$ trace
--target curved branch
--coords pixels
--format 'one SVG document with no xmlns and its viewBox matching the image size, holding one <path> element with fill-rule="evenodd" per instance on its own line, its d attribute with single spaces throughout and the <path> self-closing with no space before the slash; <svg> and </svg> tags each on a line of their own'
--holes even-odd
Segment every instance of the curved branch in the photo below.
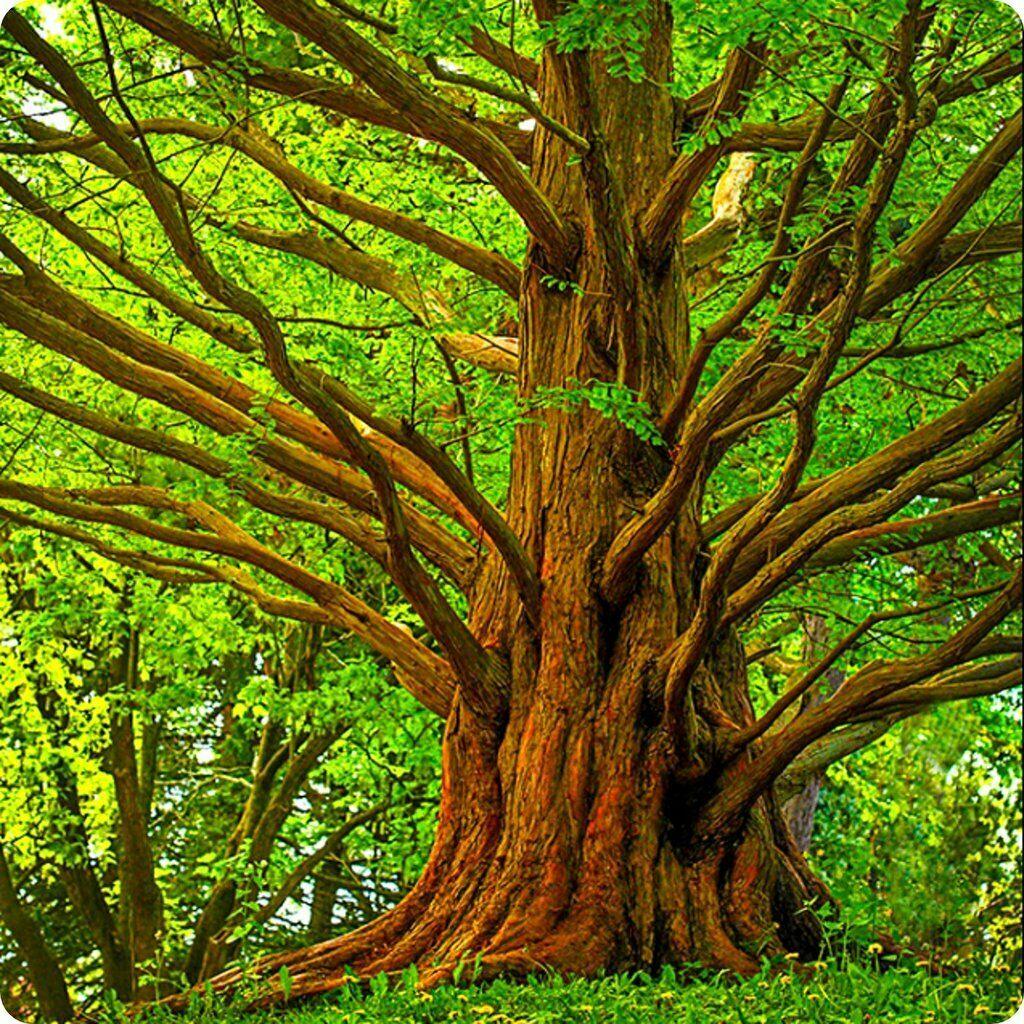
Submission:
<svg viewBox="0 0 1024 1024">
<path fill-rule="evenodd" d="M 1018 397 L 1022 380 L 1022 364 L 1019 358 L 962 403 L 857 463 L 829 476 L 802 499 L 795 502 L 779 514 L 768 529 L 749 546 L 738 558 L 731 577 L 732 585 L 743 585 L 762 565 L 770 552 L 784 550 L 807 529 L 837 509 L 856 503 L 879 489 L 887 486 L 911 469 L 925 463 L 984 426 Z"/>
<path fill-rule="evenodd" d="M 681 221 L 697 192 L 725 150 L 725 140 L 707 144 L 695 154 L 681 154 L 669 170 L 663 183 L 640 220 L 639 229 L 646 258 L 654 266 L 660 265 L 671 245 Z M 734 50 L 730 55 L 713 104 L 705 116 L 700 133 L 708 133 L 720 119 L 742 111 L 748 100 L 746 94 L 756 80 L 766 48 L 763 43 L 752 42 Z"/>
<path fill-rule="evenodd" d="M 454 318 L 443 297 L 433 288 L 422 286 L 413 275 L 402 273 L 389 262 L 346 245 L 334 238 L 329 239 L 308 231 L 275 231 L 245 222 L 219 225 L 245 241 L 310 260 L 351 281 L 389 296 L 409 310 L 418 324 L 435 332 L 439 343 L 454 357 L 494 372 L 515 373 L 518 362 L 518 343 L 516 339 L 450 330 L 444 328 Z"/>
<path fill-rule="evenodd" d="M 944 642 L 924 655 L 886 662 L 873 661 L 845 680 L 829 700 L 808 708 L 780 731 L 770 736 L 751 761 L 744 759 L 740 770 L 725 771 L 709 801 L 699 816 L 696 829 L 699 836 L 713 836 L 738 821 L 756 797 L 765 791 L 803 751 L 835 729 L 852 722 L 879 702 L 939 674 L 989 653 L 983 642 L 1005 618 L 1021 606 L 1021 572 L 1019 568 L 1014 576 L 984 608 Z"/>
<path fill-rule="evenodd" d="M 722 621 L 728 624 L 744 617 L 775 593 L 833 539 L 874 526 L 893 514 L 930 486 L 970 474 L 996 458 L 1019 441 L 1021 434 L 1021 420 L 1018 416 L 987 440 L 968 451 L 925 462 L 902 478 L 881 496 L 860 504 L 848 504 L 819 519 L 804 533 L 789 544 L 778 556 L 771 559 L 747 582 L 730 594 Z"/>
<path fill-rule="evenodd" d="M 832 765 L 865 747 L 883 735 L 899 722 L 927 710 L 938 703 L 947 703 L 997 694 L 1020 686 L 1022 681 L 1021 661 L 1017 658 L 959 669 L 936 678 L 928 684 L 907 688 L 892 698 L 877 702 L 872 713 L 862 716 L 862 720 L 823 737 L 811 745 L 796 758 L 775 784 L 776 796 L 783 801 L 803 787 L 807 779 L 821 774 Z"/>
<path fill-rule="evenodd" d="M 727 152 L 756 152 L 763 151 L 797 152 L 803 147 L 814 125 L 814 118 L 808 114 L 783 123 L 744 123 L 727 141 Z M 1012 50 L 1007 50 L 987 60 L 974 69 L 957 75 L 949 81 L 937 84 L 934 94 L 937 106 L 941 107 L 964 97 L 978 94 L 1021 75 L 1022 64 Z M 829 131 L 827 142 L 832 143 L 847 142 L 856 137 L 859 131 L 871 124 L 871 116 L 866 113 L 845 119 Z"/>
<path fill-rule="evenodd" d="M 424 134 L 444 143 L 479 169 L 517 212 L 555 266 L 568 267 L 576 251 L 576 239 L 548 199 L 523 172 L 512 153 L 493 135 L 463 112 L 432 95 L 411 75 L 327 10 L 302 0 L 257 0 L 260 7 L 272 18 L 315 43 L 361 80 L 383 100 L 399 111 Z"/>
<path fill-rule="evenodd" d="M 84 252 L 93 256 L 116 273 L 139 288 L 185 322 L 190 323 L 218 341 L 239 352 L 249 352 L 255 349 L 255 342 L 242 331 L 194 303 L 178 294 L 76 223 L 34 194 L 4 168 L 0 166 L 0 187 L 28 212 L 53 228 Z"/>
<path fill-rule="evenodd" d="M 445 139 L 427 133 L 429 128 L 410 119 L 405 112 L 359 88 L 246 57 L 222 40 L 195 27 L 169 10 L 149 0 L 103 0 L 103 6 L 115 11 L 207 66 L 231 69 L 232 74 L 241 77 L 250 87 L 294 98 L 356 120 L 390 129 L 409 136 L 426 138 L 446 145 Z M 498 121 L 482 120 L 481 128 L 495 137 L 521 162 L 529 162 L 532 145 L 530 133 Z"/>
<path fill-rule="evenodd" d="M 899 128 L 887 145 L 880 168 L 853 225 L 852 238 L 853 255 L 852 266 L 841 297 L 841 309 L 830 328 L 795 401 L 795 436 L 776 483 L 728 532 L 716 548 L 701 582 L 697 606 L 690 624 L 665 653 L 666 677 L 664 697 L 664 718 L 671 734 L 676 731 L 684 712 L 687 689 L 712 631 L 728 624 L 735 616 L 731 601 L 725 606 L 726 588 L 730 572 L 740 554 L 790 500 L 815 447 L 817 431 L 817 410 L 831 375 L 852 332 L 859 303 L 870 274 L 872 245 L 878 220 L 885 209 L 914 135 L 912 99 L 905 95 Z M 901 44 L 901 60 L 909 64 L 913 48 Z"/>
<path fill-rule="evenodd" d="M 240 122 L 225 126 L 203 124 L 185 118 L 161 117 L 117 126 L 125 135 L 132 136 L 138 133 L 180 135 L 212 144 L 222 144 L 242 153 L 276 178 L 287 188 L 324 207 L 422 246 L 450 262 L 494 283 L 514 299 L 518 299 L 520 276 L 518 268 L 504 256 L 438 230 L 415 218 L 363 200 L 305 172 L 285 158 L 278 143 L 260 131 L 253 122 Z M 0 152 L 18 153 L 77 152 L 93 150 L 103 143 L 98 135 L 92 134 L 32 144 L 0 143 Z"/>
<path fill-rule="evenodd" d="M 283 435 L 332 458 L 345 458 L 335 438 L 313 417 L 281 401 L 267 397 L 203 361 L 155 339 L 98 308 L 58 284 L 0 233 L 0 250 L 22 269 L 27 282 L 0 276 L 0 287 L 82 330 L 103 342 L 146 364 L 180 376 L 247 415 L 255 408 L 266 412 Z M 174 312 L 178 303 L 163 295 L 164 287 L 141 271 L 129 271 L 130 264 L 89 234 L 0 171 L 0 187 L 8 188 L 28 210 L 55 228 L 85 252 L 91 253 L 129 280 L 133 280 Z M 422 464 L 392 442 L 364 428 L 369 439 L 380 448 L 398 481 L 474 531 L 476 525 L 445 485 Z M 253 351 L 257 342 L 246 333 L 216 321 L 213 325 L 201 319 L 210 314 L 194 304 L 179 300 L 192 309 L 178 314 L 195 323 L 216 339 L 224 341 L 220 326 L 231 332 L 230 347 L 243 351 Z"/>
<path fill-rule="evenodd" d="M 450 666 L 407 633 L 346 590 L 272 551 L 203 501 L 179 501 L 158 488 L 140 486 L 65 490 L 41 487 L 0 478 L 0 498 L 25 503 L 71 519 L 108 525 L 166 544 L 209 553 L 246 563 L 262 570 L 312 598 L 330 624 L 353 633 L 394 664 L 404 685 L 414 680 L 420 692 L 413 694 L 438 713 L 444 715 L 454 689 Z M 136 505 L 175 513 L 206 527 L 209 532 L 173 527 L 121 509 L 120 505 Z M 202 567 L 202 571 L 256 597 L 263 589 L 231 567 Z"/>
<path fill-rule="evenodd" d="M 386 548 L 382 535 L 372 527 L 367 517 L 352 517 L 326 504 L 277 493 L 237 474 L 229 461 L 216 456 L 199 446 L 158 431 L 132 425 L 65 400 L 27 384 L 0 370 L 0 390 L 40 410 L 136 449 L 165 457 L 198 470 L 212 479 L 227 481 L 253 507 L 285 519 L 309 522 L 339 535 L 355 544 L 382 565 L 386 564 Z M 466 584 L 456 578 L 455 583 Z"/>
<path fill-rule="evenodd" d="M 259 298 L 218 271 L 195 238 L 181 198 L 153 168 L 147 147 L 139 147 L 121 133 L 61 54 L 40 37 L 20 14 L 12 12 L 6 21 L 10 34 L 62 87 L 78 112 L 137 176 L 143 192 L 175 252 L 211 298 L 244 317 L 259 335 L 266 362 L 277 381 L 325 424 L 348 454 L 370 478 L 384 526 L 392 578 L 448 655 L 469 700 L 482 714 L 498 714 L 507 684 L 507 668 L 499 657 L 484 648 L 451 606 L 436 583 L 418 562 L 412 548 L 407 521 L 394 481 L 381 454 L 366 441 L 348 417 L 326 393 L 295 373 L 279 323 Z"/>
<path fill-rule="evenodd" d="M 309 487 L 342 500 L 365 513 L 379 517 L 378 505 L 368 479 L 345 466 L 324 458 L 274 436 L 261 428 L 257 422 L 214 394 L 169 370 L 157 369 L 105 347 L 91 335 L 33 308 L 16 298 L 7 281 L 0 280 L 0 321 L 40 344 L 84 366 L 122 388 L 180 412 L 222 436 L 247 435 L 253 438 L 252 454 L 272 468 Z M 427 517 L 410 507 L 409 521 L 415 543 L 450 575 L 464 579 L 477 558 L 471 549 Z M 110 318 L 102 320 L 100 334 L 133 357 L 149 353 L 145 348 L 141 354 L 137 343 L 147 341 L 140 331 L 122 338 Z M 238 385 L 228 377 L 224 398 L 243 399 L 247 410 L 252 402 Z M 165 346 L 167 356 L 184 357 L 178 350 Z M 38 302 L 44 293 L 37 280 L 35 297 Z"/>
<path fill-rule="evenodd" d="M 1020 522 L 1021 508 L 1019 496 L 996 495 L 975 502 L 959 505 L 923 516 L 898 520 L 851 531 L 826 544 L 809 559 L 805 567 L 807 571 L 827 569 L 864 557 L 876 557 L 899 554 L 947 541 L 957 537 Z"/>
</svg>

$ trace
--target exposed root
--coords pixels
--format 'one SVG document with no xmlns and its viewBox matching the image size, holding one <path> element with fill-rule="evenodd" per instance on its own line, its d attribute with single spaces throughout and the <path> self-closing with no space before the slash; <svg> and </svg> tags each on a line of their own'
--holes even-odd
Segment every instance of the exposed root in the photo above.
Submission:
<svg viewBox="0 0 1024 1024">
<path fill-rule="evenodd" d="M 172 1009 L 183 1010 L 195 993 L 209 990 L 244 1008 L 255 1009 L 327 994 L 379 975 L 399 979 L 410 965 L 417 969 L 419 986 L 486 981 L 499 976 L 519 978 L 540 973 L 579 976 L 640 969 L 654 971 L 666 964 L 699 964 L 749 977 L 762 969 L 764 956 L 782 959 L 795 951 L 807 956 L 819 954 L 807 902 L 812 896 L 797 866 L 774 844 L 765 841 L 770 829 L 752 829 L 738 845 L 692 864 L 682 864 L 667 846 L 662 848 L 645 887 L 653 909 L 631 907 L 629 889 L 596 900 L 578 877 L 573 885 L 523 885 L 520 865 L 509 865 L 496 855 L 501 846 L 476 834 L 467 845 L 492 854 L 487 860 L 474 859 L 465 845 L 444 845 L 447 871 L 438 869 L 436 858 L 407 898 L 379 919 L 350 934 L 315 946 L 266 958 L 247 968 L 226 971 L 192 991 L 164 1001 Z M 650 936 L 639 935 L 637 926 L 648 922 L 653 930 Z"/>
</svg>

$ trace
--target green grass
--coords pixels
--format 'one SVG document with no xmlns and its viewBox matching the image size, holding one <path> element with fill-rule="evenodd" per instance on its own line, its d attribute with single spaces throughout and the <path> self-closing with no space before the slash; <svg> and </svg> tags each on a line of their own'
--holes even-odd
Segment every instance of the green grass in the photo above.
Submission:
<svg viewBox="0 0 1024 1024">
<path fill-rule="evenodd" d="M 705 972 L 684 978 L 671 971 L 658 978 L 617 976 L 592 981 L 549 978 L 517 983 L 500 981 L 481 986 L 440 988 L 426 993 L 416 991 L 412 981 L 395 989 L 377 983 L 368 991 L 348 990 L 320 1001 L 273 1013 L 242 1016 L 221 1005 L 198 1001 L 186 1018 L 187 1024 L 436 1024 L 698 1024 L 928 1024 L 963 1022 L 990 1024 L 1008 1019 L 1018 1007 L 1020 979 L 1007 972 L 981 972 L 953 977 L 933 977 L 910 963 L 881 971 L 849 962 L 842 968 L 827 963 L 811 975 L 767 974 L 744 981 Z M 181 1017 L 164 1020 L 156 1014 L 147 1016 L 147 1022 L 181 1023 Z"/>
</svg>

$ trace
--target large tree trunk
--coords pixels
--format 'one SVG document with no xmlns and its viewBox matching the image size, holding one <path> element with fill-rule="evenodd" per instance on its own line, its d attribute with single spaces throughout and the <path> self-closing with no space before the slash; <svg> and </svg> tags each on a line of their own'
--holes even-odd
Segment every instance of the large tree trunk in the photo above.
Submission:
<svg viewBox="0 0 1024 1024">
<path fill-rule="evenodd" d="M 484 644 L 507 654 L 512 671 L 507 716 L 496 722 L 459 695 L 448 720 L 443 750 L 443 793 L 435 844 L 426 871 L 410 895 L 385 916 L 355 933 L 264 964 L 270 983 L 285 966 L 291 995 L 322 992 L 344 983 L 346 966 L 362 974 L 397 971 L 415 963 L 425 984 L 450 979 L 462 963 L 478 976 L 549 969 L 584 974 L 696 962 L 752 973 L 762 953 L 815 953 L 819 934 L 806 906 L 823 896 L 771 799 L 761 799 L 740 828 L 725 835 L 694 831 L 698 813 L 711 788 L 712 739 L 724 728 L 751 723 L 742 647 L 731 632 L 717 638 L 696 678 L 683 753 L 662 734 L 659 658 L 689 620 L 702 553 L 694 516 L 686 513 L 650 551 L 627 604 L 612 612 L 598 595 L 601 563 L 615 534 L 664 479 L 668 456 L 613 419 L 588 408 L 545 407 L 516 434 L 507 516 L 540 568 L 543 594 L 538 624 L 528 623 L 507 573 L 495 557 L 478 582 L 471 623 Z M 520 396 L 597 381 L 625 381 L 657 409 L 684 359 L 684 275 L 676 264 L 648 268 L 628 250 L 615 251 L 604 225 L 595 222 L 566 144 L 541 132 L 533 166 L 545 191 L 580 224 L 581 250 L 572 290 L 554 287 L 539 251 L 529 254 L 521 307 Z M 610 166 L 630 188 L 623 200 L 634 213 L 644 208 L 667 171 L 673 131 L 671 102 L 664 89 L 609 77 L 596 58 L 590 66 Z M 544 106 L 572 127 L 579 100 L 548 57 L 540 72 Z M 669 26 L 657 24 L 645 59 L 652 82 L 668 80 Z M 624 294 L 613 263 L 620 257 L 633 265 L 634 287 Z M 229 973 L 215 980 L 215 988 L 238 980 Z M 624 349 L 633 354 L 632 365 L 618 365 Z"/>
<path fill-rule="evenodd" d="M 825 895 L 810 874 L 777 809 L 769 800 L 756 807 L 740 832 L 719 837 L 694 837 L 691 826 L 708 784 L 697 777 L 687 786 L 663 757 L 660 737 L 649 726 L 642 653 L 611 657 L 608 675 L 598 681 L 577 671 L 587 660 L 585 647 L 565 640 L 550 669 L 520 680 L 521 699 L 505 729 L 481 720 L 460 700 L 451 714 L 444 743 L 444 787 L 436 840 L 428 865 L 416 888 L 396 908 L 357 932 L 259 965 L 269 984 L 260 998 L 281 998 L 281 967 L 287 968 L 289 996 L 320 994 L 348 982 L 350 969 L 362 975 L 399 971 L 414 963 L 424 984 L 450 981 L 462 966 L 467 976 L 519 975 L 543 969 L 583 975 L 697 962 L 751 974 L 761 955 L 793 951 L 809 957 L 817 954 L 819 934 L 806 906 Z M 706 677 L 706 694 L 727 701 L 730 685 L 718 685 L 743 664 L 738 648 L 713 660 L 721 675 Z M 242 975 L 230 972 L 214 980 L 214 988 L 231 988 Z"/>
</svg>

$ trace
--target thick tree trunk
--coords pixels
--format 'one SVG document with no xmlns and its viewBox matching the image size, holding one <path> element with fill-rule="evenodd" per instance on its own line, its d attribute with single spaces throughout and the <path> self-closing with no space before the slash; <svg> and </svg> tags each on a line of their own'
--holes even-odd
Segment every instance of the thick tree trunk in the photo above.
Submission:
<svg viewBox="0 0 1024 1024">
<path fill-rule="evenodd" d="M 603 603 L 598 586 L 602 561 L 616 532 L 663 480 L 668 462 L 665 452 L 641 440 L 617 419 L 556 403 L 519 428 L 514 447 L 508 518 L 539 567 L 544 594 L 536 627 L 527 621 L 509 577 L 497 557 L 487 564 L 477 585 L 471 624 L 484 645 L 506 653 L 512 671 L 507 716 L 494 722 L 459 695 L 448 720 L 443 751 L 443 793 L 435 844 L 426 871 L 409 896 L 385 916 L 350 935 L 265 962 L 269 1001 L 283 966 L 292 996 L 322 992 L 346 983 L 345 968 L 367 975 L 416 965 L 425 984 L 451 979 L 461 967 L 483 976 L 543 969 L 584 974 L 697 962 L 751 973 L 765 953 L 815 954 L 819 934 L 806 906 L 826 895 L 810 874 L 777 807 L 763 798 L 740 828 L 728 834 L 696 834 L 693 823 L 712 787 L 709 774 L 716 734 L 751 722 L 742 649 L 734 634 L 717 638 L 695 679 L 682 750 L 663 733 L 660 657 L 692 615 L 693 581 L 703 559 L 695 517 L 686 511 L 649 553 L 628 602 L 613 611 Z M 528 256 L 521 309 L 520 396 L 597 381 L 625 382 L 658 409 L 685 359 L 684 276 L 677 264 L 648 267 L 596 220 L 571 153 L 561 141 L 541 131 L 533 166 L 546 193 L 579 223 L 581 250 L 571 290 L 554 287 L 540 251 Z M 668 169 L 673 131 L 671 101 L 663 88 L 609 77 L 593 58 L 591 96 L 613 174 L 628 185 L 628 218 L 645 207 Z M 547 56 L 539 80 L 545 108 L 580 132 L 573 81 Z M 669 26 L 658 21 L 645 58 L 651 82 L 668 80 Z M 617 263 L 629 265 L 632 283 L 625 292 Z M 237 973 L 215 978 L 214 987 L 234 985 Z M 652 18 L 665 18 L 664 5 L 655 4 Z"/>
<path fill-rule="evenodd" d="M 286 968 L 290 997 L 324 993 L 348 982 L 351 970 L 365 976 L 417 966 L 424 985 L 466 976 L 522 975 L 542 969 L 585 975 L 697 962 L 749 974 L 757 970 L 760 956 L 794 951 L 807 957 L 817 954 L 819 934 L 807 906 L 826 895 L 810 875 L 776 806 L 765 800 L 736 835 L 696 840 L 690 829 L 706 783 L 680 784 L 662 757 L 660 739 L 647 725 L 643 675 L 622 668 L 608 684 L 583 701 L 568 675 L 535 678 L 534 697 L 503 730 L 479 719 L 460 701 L 451 714 L 444 745 L 444 788 L 435 845 L 425 872 L 409 896 L 383 917 L 352 934 L 258 965 L 267 982 L 258 999 L 281 999 L 281 968 Z M 232 989 L 242 975 L 232 971 L 213 980 L 215 989 Z"/>
</svg>

